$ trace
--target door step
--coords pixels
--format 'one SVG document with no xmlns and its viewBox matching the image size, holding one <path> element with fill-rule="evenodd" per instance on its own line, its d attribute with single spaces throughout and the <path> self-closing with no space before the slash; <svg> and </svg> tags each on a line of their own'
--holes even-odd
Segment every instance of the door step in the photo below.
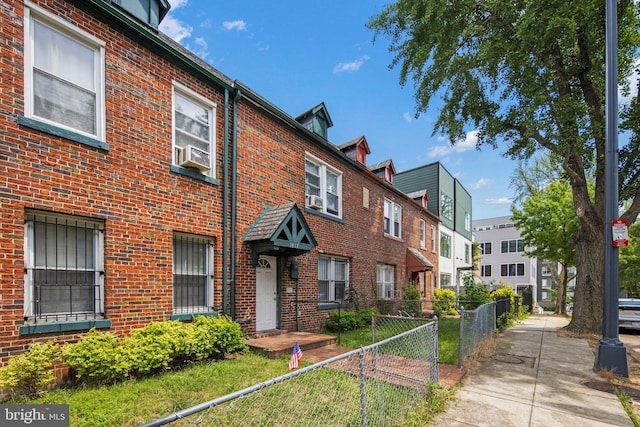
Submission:
<svg viewBox="0 0 640 427">
<path fill-rule="evenodd" d="M 334 336 L 304 332 L 287 332 L 289 333 L 280 334 L 259 338 L 250 339 L 245 342 L 251 351 L 265 355 L 270 358 L 278 358 L 286 354 L 290 355 L 297 341 L 302 351 L 308 350 L 335 344 L 338 338 Z"/>
</svg>

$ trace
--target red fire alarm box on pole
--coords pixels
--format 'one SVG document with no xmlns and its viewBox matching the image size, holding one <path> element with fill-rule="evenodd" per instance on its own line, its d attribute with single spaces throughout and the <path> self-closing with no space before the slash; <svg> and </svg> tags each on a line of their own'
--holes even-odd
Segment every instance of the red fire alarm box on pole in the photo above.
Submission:
<svg viewBox="0 0 640 427">
<path fill-rule="evenodd" d="M 619 247 L 628 246 L 628 228 L 626 220 L 622 220 L 613 220 L 612 225 L 613 247 Z"/>
</svg>

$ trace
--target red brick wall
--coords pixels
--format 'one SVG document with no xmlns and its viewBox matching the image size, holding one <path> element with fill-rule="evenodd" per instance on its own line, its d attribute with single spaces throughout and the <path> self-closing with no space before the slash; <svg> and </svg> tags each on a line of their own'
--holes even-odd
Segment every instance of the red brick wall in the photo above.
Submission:
<svg viewBox="0 0 640 427">
<path fill-rule="evenodd" d="M 394 264 L 396 273 L 395 282 L 398 290 L 409 281 L 406 271 L 406 247 L 420 249 L 420 217 L 427 221 L 427 241 L 430 245 L 431 224 L 438 223 L 421 210 L 417 204 L 392 190 L 379 177 L 355 168 L 352 163 L 328 153 L 290 127 L 256 109 L 247 101 L 241 99 L 238 120 L 238 235 L 242 236 L 266 206 L 273 206 L 293 201 L 304 211 L 305 199 L 305 152 L 309 153 L 342 172 L 342 193 L 343 221 L 337 221 L 309 212 L 303 213 L 319 246 L 310 253 L 297 257 L 299 264 L 299 277 L 297 281 L 290 279 L 288 271 L 284 269 L 281 289 L 282 307 L 282 328 L 292 330 L 296 328 L 295 303 L 295 290 L 297 285 L 299 302 L 298 327 L 303 330 L 315 330 L 321 327 L 327 315 L 327 310 L 318 310 L 317 305 L 318 293 L 317 279 L 318 275 L 317 259 L 319 253 L 348 258 L 350 262 L 350 285 L 357 290 L 361 301 L 372 300 L 374 296 L 378 263 Z M 243 249 L 238 255 L 238 273 L 236 285 L 241 296 L 236 300 L 238 308 L 253 304 L 255 300 L 255 270 L 247 259 L 250 255 L 250 246 L 239 239 L 238 247 Z M 385 236 L 383 232 L 383 205 L 385 196 L 403 207 L 402 240 Z M 370 208 L 363 208 L 363 186 L 369 190 Z M 437 267 L 437 254 L 422 249 L 424 255 Z M 246 329 L 253 333 L 255 322 Z M 431 277 L 427 272 L 427 284 Z"/>
<path fill-rule="evenodd" d="M 105 220 L 105 314 L 112 322 L 112 331 L 123 335 L 150 322 L 167 319 L 172 309 L 172 237 L 174 230 L 210 236 L 215 239 L 216 283 L 220 283 L 222 240 L 222 185 L 213 185 L 170 172 L 172 137 L 172 82 L 177 81 L 217 104 L 216 130 L 218 179 L 222 179 L 223 92 L 205 85 L 103 23 L 68 5 L 62 6 L 57 2 L 36 1 L 45 9 L 53 10 L 48 4 L 57 3 L 54 11 L 106 43 L 106 141 L 111 148 L 108 152 L 18 125 L 18 116 L 24 114 L 23 43 L 23 1 L 8 0 L 0 8 L 0 20 L 3 24 L 0 42 L 0 276 L 0 363 L 5 363 L 8 356 L 24 349 L 34 339 L 51 339 L 52 335 L 34 336 L 18 336 L 19 325 L 23 323 L 24 272 L 23 247 L 25 208 L 98 218 Z M 82 333 L 60 335 L 61 340 L 76 340 Z M 220 306 L 221 299 L 219 291 L 215 299 Z"/>
<path fill-rule="evenodd" d="M 34 2 L 105 42 L 107 152 L 17 124 L 19 116 L 24 115 L 24 2 L 7 0 L 0 7 L 0 144 L 0 366 L 12 355 L 22 351 L 34 340 L 74 341 L 82 337 L 84 332 L 19 336 L 19 326 L 24 323 L 24 217 L 26 208 L 101 219 L 105 224 L 105 316 L 112 321 L 112 332 L 124 336 L 133 329 L 168 318 L 172 310 L 172 240 L 174 230 L 212 237 L 215 243 L 215 306 L 222 307 L 222 222 L 224 123 L 224 92 L 197 79 L 122 34 L 67 3 L 40 0 Z M 255 331 L 255 269 L 251 264 L 251 248 L 240 239 L 265 207 L 295 201 L 304 212 L 304 152 L 310 153 L 343 172 L 343 223 L 310 213 L 303 213 L 319 246 L 310 253 L 297 257 L 300 264 L 299 280 L 290 279 L 287 269 L 282 269 L 281 294 L 283 328 L 303 330 L 317 330 L 328 315 L 314 304 L 301 303 L 297 319 L 294 308 L 296 288 L 299 301 L 317 301 L 317 260 L 319 252 L 350 259 L 350 283 L 365 300 L 373 297 L 377 263 L 395 264 L 398 288 L 407 282 L 405 267 L 406 247 L 419 248 L 419 215 L 427 220 L 427 242 L 433 221 L 412 202 L 389 189 L 379 178 L 327 153 L 305 137 L 241 98 L 238 117 L 238 181 L 235 296 L 237 318 L 253 318 L 245 327 L 248 333 Z M 216 104 L 216 177 L 221 185 L 214 185 L 170 172 L 172 139 L 172 83 L 176 81 Z M 383 198 L 388 196 L 403 207 L 403 241 L 383 236 Z M 370 208 L 362 208 L 363 186 L 370 191 Z M 425 250 L 424 254 L 437 266 L 437 255 Z"/>
</svg>

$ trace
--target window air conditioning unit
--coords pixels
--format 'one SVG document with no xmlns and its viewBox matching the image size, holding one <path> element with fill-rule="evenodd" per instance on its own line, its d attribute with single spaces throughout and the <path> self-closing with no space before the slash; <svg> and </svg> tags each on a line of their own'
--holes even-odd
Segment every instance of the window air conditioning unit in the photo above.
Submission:
<svg viewBox="0 0 640 427">
<path fill-rule="evenodd" d="M 205 171 L 210 169 L 210 154 L 193 146 L 189 145 L 183 148 L 179 147 L 176 148 L 176 160 L 178 165 L 186 167 L 193 167 Z"/>
<path fill-rule="evenodd" d="M 306 205 L 314 209 L 322 209 L 323 207 L 323 200 L 321 197 L 313 195 L 306 195 Z"/>
</svg>

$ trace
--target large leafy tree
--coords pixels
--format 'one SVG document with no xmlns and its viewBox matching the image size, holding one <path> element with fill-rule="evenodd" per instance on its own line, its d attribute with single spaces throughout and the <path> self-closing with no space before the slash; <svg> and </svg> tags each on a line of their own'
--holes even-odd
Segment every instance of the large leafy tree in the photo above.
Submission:
<svg viewBox="0 0 640 427">
<path fill-rule="evenodd" d="M 555 313 L 564 313 L 566 309 L 566 303 L 568 275 L 568 267 L 575 266 L 576 252 L 571 240 L 581 226 L 574 209 L 570 185 L 567 180 L 557 179 L 534 191 L 522 203 L 522 209 L 512 205 L 512 216 L 515 226 L 520 230 L 526 249 L 525 254 L 550 262 L 554 268 L 553 263 L 559 263 L 562 267 L 559 279 Z M 553 269 L 555 274 L 557 277 L 557 269 Z"/>
<path fill-rule="evenodd" d="M 564 0 L 398 0 L 370 19 L 368 26 L 377 34 L 390 38 L 390 51 L 395 54 L 391 67 L 400 66 L 400 84 L 413 80 L 418 115 L 426 111 L 433 96 L 441 96 L 444 101 L 434 130 L 448 135 L 452 143 L 461 139 L 472 126 L 478 130 L 478 144 L 495 147 L 504 140 L 507 156 L 525 159 L 542 150 L 561 158 L 563 170 L 570 182 L 574 207 L 581 226 L 572 239 L 576 249 L 577 279 L 573 318 L 570 326 L 573 330 L 598 333 L 602 331 L 602 304 L 604 273 L 604 237 L 605 79 L 605 2 L 601 0 L 570 1 Z M 632 201 L 622 217 L 632 223 L 640 212 L 640 153 L 637 133 L 640 127 L 640 110 L 636 96 L 621 125 L 631 133 L 631 141 L 620 150 L 620 197 Z M 633 71 L 640 45 L 640 13 L 638 3 L 632 0 L 619 0 L 618 4 L 619 82 L 624 84 Z M 590 199 L 587 175 L 588 170 L 595 171 L 595 191 Z"/>
</svg>

